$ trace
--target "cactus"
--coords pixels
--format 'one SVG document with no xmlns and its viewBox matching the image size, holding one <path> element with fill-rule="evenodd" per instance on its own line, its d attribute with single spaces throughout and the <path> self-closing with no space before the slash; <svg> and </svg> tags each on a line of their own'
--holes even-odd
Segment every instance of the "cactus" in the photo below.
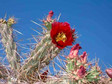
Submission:
<svg viewBox="0 0 112 84">
<path fill-rule="evenodd" d="M 108 84 L 111 79 L 111 70 L 106 70 L 109 77 L 105 76 L 103 76 L 103 74 L 99 66 L 98 67 L 98 62 L 95 62 L 93 65 L 90 61 L 89 63 L 87 59 L 88 56 L 86 52 L 82 52 L 84 53 L 81 55 L 79 55 L 79 51 L 81 48 L 79 44 L 74 45 L 71 49 L 70 52 L 70 53 L 67 57 L 63 57 L 67 59 L 62 59 L 58 58 L 60 63 L 64 62 L 64 67 L 55 62 L 53 59 L 58 56 L 63 49 L 67 46 L 72 46 L 72 45 L 75 41 L 77 37 L 75 33 L 75 29 L 71 29 L 71 28 L 68 22 L 59 22 L 55 19 L 52 19 L 53 13 L 54 15 L 53 11 L 50 11 L 48 15 L 45 19 L 42 20 L 44 27 L 43 29 L 46 30 L 43 32 L 43 36 L 41 36 L 41 40 L 37 43 L 32 51 L 30 51 L 30 55 L 26 60 L 25 58 L 24 63 L 20 63 L 21 59 L 20 59 L 16 43 L 14 39 L 13 29 L 13 25 L 16 23 L 14 18 L 12 18 L 12 17 L 7 20 L 3 19 L 0 19 L 0 29 L 1 41 L 5 51 L 7 59 L 9 63 L 9 67 L 8 65 L 7 67 L 1 63 L 0 64 L 0 79 L 2 80 L 0 83 L 1 84 L 95 84 Z M 58 65 L 60 69 L 60 71 L 58 71 L 55 69 L 55 65 L 53 65 L 54 71 L 56 71 L 55 75 L 51 75 L 48 65 L 51 63 Z M 46 69 L 45 69 L 47 66 L 48 68 Z"/>
</svg>

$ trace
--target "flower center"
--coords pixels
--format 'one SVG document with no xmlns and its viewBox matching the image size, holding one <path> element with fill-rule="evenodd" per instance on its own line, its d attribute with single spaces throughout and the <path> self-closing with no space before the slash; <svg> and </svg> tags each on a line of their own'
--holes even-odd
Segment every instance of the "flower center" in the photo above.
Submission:
<svg viewBox="0 0 112 84">
<path fill-rule="evenodd" d="M 61 32 L 63 33 L 58 33 L 58 35 L 56 37 L 56 42 L 61 41 L 65 42 L 67 39 L 66 35 L 64 34 L 66 33 Z"/>
</svg>

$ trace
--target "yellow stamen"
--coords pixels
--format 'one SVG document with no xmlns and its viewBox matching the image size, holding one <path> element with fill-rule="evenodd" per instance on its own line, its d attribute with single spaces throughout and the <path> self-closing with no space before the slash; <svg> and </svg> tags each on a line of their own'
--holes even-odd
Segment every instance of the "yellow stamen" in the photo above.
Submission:
<svg viewBox="0 0 112 84">
<path fill-rule="evenodd" d="M 56 38 L 56 42 L 61 41 L 65 42 L 67 39 L 66 35 L 64 34 L 66 33 L 61 32 L 63 33 L 58 33 L 57 37 Z"/>
</svg>

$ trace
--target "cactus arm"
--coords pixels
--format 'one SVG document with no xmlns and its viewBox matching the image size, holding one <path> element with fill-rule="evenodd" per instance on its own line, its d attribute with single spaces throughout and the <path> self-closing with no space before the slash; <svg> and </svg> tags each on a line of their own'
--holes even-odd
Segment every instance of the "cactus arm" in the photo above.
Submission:
<svg viewBox="0 0 112 84">
<path fill-rule="evenodd" d="M 8 25 L 8 21 L 7 23 L 2 23 L 0 24 L 0 28 L 1 32 L 0 30 L 1 37 L 1 41 L 5 49 L 7 59 L 9 62 L 12 70 L 20 69 L 20 59 L 16 52 L 17 52 L 17 47 L 15 41 L 14 43 L 13 35 L 13 31 L 12 27 Z"/>
<path fill-rule="evenodd" d="M 41 69 L 45 67 L 49 64 L 52 59 L 53 61 L 53 58 L 57 56 L 60 50 L 60 49 L 55 46 L 51 41 L 50 35 L 51 34 L 47 33 L 40 42 L 40 43 L 37 44 L 35 48 L 31 53 L 31 54 L 30 58 L 28 58 L 26 63 L 22 66 L 20 72 L 20 76 L 21 78 L 25 77 L 26 74 L 28 78 L 29 77 L 30 77 L 32 73 L 36 71 L 36 70 L 40 71 Z"/>
</svg>

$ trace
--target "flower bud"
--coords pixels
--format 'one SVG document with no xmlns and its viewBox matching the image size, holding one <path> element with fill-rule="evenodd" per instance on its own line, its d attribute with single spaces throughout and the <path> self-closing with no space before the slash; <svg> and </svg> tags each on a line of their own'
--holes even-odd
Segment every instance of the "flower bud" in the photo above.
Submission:
<svg viewBox="0 0 112 84">
<path fill-rule="evenodd" d="M 85 67 L 84 66 L 80 66 L 80 68 L 77 73 L 77 74 L 79 77 L 80 78 L 81 78 L 85 75 L 86 71 Z"/>
<path fill-rule="evenodd" d="M 72 47 L 69 55 L 68 58 L 73 59 L 73 58 L 77 58 L 78 56 L 79 49 L 81 49 L 80 45 L 78 44 L 77 44 Z"/>
<path fill-rule="evenodd" d="M 112 78 L 112 68 L 108 69 L 106 69 L 106 72 L 109 77 Z"/>
<path fill-rule="evenodd" d="M 6 20 L 2 19 L 0 19 L 0 23 L 6 23 Z"/>
<path fill-rule="evenodd" d="M 84 53 L 80 56 L 81 62 L 85 64 L 87 61 L 87 53 L 86 52 L 82 52 Z"/>
<path fill-rule="evenodd" d="M 54 13 L 52 10 L 49 12 L 49 16 L 52 17 Z"/>
<path fill-rule="evenodd" d="M 15 24 L 16 23 L 14 18 L 9 18 L 8 21 L 8 23 L 13 24 Z"/>
<path fill-rule="evenodd" d="M 54 13 L 52 12 L 54 11 L 50 11 L 47 17 L 47 21 L 50 22 L 52 21 L 52 17 Z"/>
</svg>

